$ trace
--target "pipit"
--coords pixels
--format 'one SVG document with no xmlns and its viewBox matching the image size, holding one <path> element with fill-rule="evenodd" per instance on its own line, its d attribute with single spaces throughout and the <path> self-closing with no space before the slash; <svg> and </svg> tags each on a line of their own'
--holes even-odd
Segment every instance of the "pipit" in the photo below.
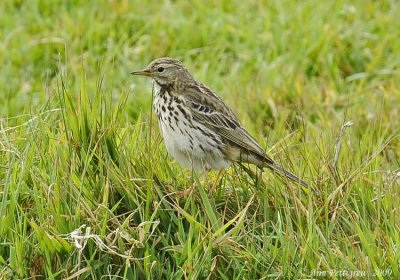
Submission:
<svg viewBox="0 0 400 280">
<path fill-rule="evenodd" d="M 165 57 L 154 60 L 143 70 L 131 72 L 131 74 L 151 77 L 158 87 L 153 105 L 158 118 L 165 145 L 169 154 L 178 162 L 184 166 L 196 171 L 206 171 L 212 169 L 218 170 L 229 166 L 231 162 L 242 162 L 254 164 L 261 168 L 267 167 L 284 177 L 302 185 L 307 186 L 305 182 L 295 175 L 285 169 L 267 155 L 264 150 L 251 135 L 247 132 L 233 112 L 215 92 L 205 85 L 197 81 L 180 60 Z"/>
</svg>

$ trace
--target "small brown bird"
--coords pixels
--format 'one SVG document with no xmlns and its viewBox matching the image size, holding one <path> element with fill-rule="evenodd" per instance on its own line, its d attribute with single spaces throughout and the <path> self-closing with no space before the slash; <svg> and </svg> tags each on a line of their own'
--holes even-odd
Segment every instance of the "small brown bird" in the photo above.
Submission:
<svg viewBox="0 0 400 280">
<path fill-rule="evenodd" d="M 224 168 L 229 166 L 231 162 L 244 162 L 254 164 L 261 168 L 267 167 L 279 174 L 305 186 L 308 184 L 282 167 L 265 154 L 264 150 L 248 132 L 243 128 L 238 119 L 232 111 L 215 92 L 203 84 L 195 80 L 192 75 L 179 60 L 165 57 L 154 60 L 143 70 L 131 72 L 131 74 L 147 76 L 153 78 L 158 87 L 153 106 L 158 117 L 160 127 L 167 150 L 174 159 L 186 167 L 199 171 Z"/>
</svg>

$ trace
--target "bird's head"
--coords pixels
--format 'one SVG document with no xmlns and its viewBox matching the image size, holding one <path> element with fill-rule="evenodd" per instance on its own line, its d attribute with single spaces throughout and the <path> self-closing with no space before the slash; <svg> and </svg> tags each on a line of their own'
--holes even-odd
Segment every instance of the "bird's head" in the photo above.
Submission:
<svg viewBox="0 0 400 280">
<path fill-rule="evenodd" d="M 138 71 L 134 71 L 130 73 L 134 75 L 138 75 L 147 76 L 153 78 L 160 86 L 173 84 L 177 82 L 188 82 L 193 80 L 191 73 L 187 70 L 181 61 L 171 58 L 165 57 L 156 59 L 149 64 L 145 69 Z"/>
</svg>

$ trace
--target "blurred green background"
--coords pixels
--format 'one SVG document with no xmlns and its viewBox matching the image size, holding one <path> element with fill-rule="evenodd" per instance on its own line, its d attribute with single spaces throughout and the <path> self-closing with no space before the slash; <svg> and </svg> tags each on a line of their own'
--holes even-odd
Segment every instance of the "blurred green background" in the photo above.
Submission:
<svg viewBox="0 0 400 280">
<path fill-rule="evenodd" d="M 366 110 L 360 117 L 360 121 L 376 110 L 376 104 L 381 102 L 383 88 L 387 89 L 386 106 L 394 105 L 399 91 L 394 87 L 398 82 L 399 48 L 399 8 L 396 1 L 230 1 L 64 1 L 2 1 L 0 5 L 1 36 L 0 53 L 1 72 L 0 81 L 0 116 L 13 116 L 26 112 L 39 111 L 54 93 L 58 74 L 62 73 L 68 77 L 68 86 L 75 87 L 84 67 L 89 84 L 94 84 L 99 72 L 103 75 L 110 94 L 116 96 L 126 87 L 138 89 L 131 94 L 129 110 L 136 112 L 143 106 L 147 111 L 149 107 L 149 96 L 142 86 L 144 82 L 129 76 L 131 70 L 141 68 L 156 57 L 171 56 L 183 60 L 199 79 L 210 85 L 240 111 L 249 107 L 240 105 L 255 99 L 260 102 L 251 103 L 257 107 L 264 105 L 263 111 L 271 109 L 269 103 L 274 102 L 274 107 L 280 107 L 283 102 L 287 108 L 293 102 L 300 106 L 307 118 L 316 117 L 320 112 L 329 113 L 353 103 L 364 105 L 356 108 Z"/>
</svg>

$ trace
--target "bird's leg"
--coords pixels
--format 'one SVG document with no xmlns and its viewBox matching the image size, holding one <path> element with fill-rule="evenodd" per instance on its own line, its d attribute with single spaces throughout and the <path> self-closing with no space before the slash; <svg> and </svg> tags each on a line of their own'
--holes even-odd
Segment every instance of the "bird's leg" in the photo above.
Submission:
<svg viewBox="0 0 400 280">
<path fill-rule="evenodd" d="M 179 192 L 176 193 L 181 196 L 186 198 L 194 191 L 195 187 L 197 184 L 197 180 L 195 180 L 195 177 L 196 175 L 193 169 L 192 172 L 192 186 L 189 188 Z M 204 170 L 200 173 L 198 182 L 201 184 L 207 183 L 208 175 L 208 174 L 211 170 L 211 169 L 207 164 L 204 168 Z"/>
<path fill-rule="evenodd" d="M 208 174 L 211 170 L 211 169 L 207 164 L 206 166 L 205 164 L 204 169 L 200 174 L 199 176 L 198 183 L 204 185 L 206 182 L 207 184 Z M 197 183 L 197 182 L 195 179 L 194 181 L 195 175 L 193 171 L 192 176 L 192 180 L 193 178 L 192 185 L 189 189 L 185 190 L 188 191 L 190 193 L 193 191 Z"/>
<path fill-rule="evenodd" d="M 208 173 L 212 170 L 210 166 L 206 165 L 204 168 L 203 172 L 201 173 L 199 177 L 200 183 L 204 184 L 207 180 L 208 176 Z"/>
<path fill-rule="evenodd" d="M 218 172 L 217 177 L 215 181 L 211 186 L 210 191 L 210 193 L 214 194 L 215 192 L 219 181 L 222 173 L 223 171 L 223 169 L 220 169 Z"/>
</svg>

